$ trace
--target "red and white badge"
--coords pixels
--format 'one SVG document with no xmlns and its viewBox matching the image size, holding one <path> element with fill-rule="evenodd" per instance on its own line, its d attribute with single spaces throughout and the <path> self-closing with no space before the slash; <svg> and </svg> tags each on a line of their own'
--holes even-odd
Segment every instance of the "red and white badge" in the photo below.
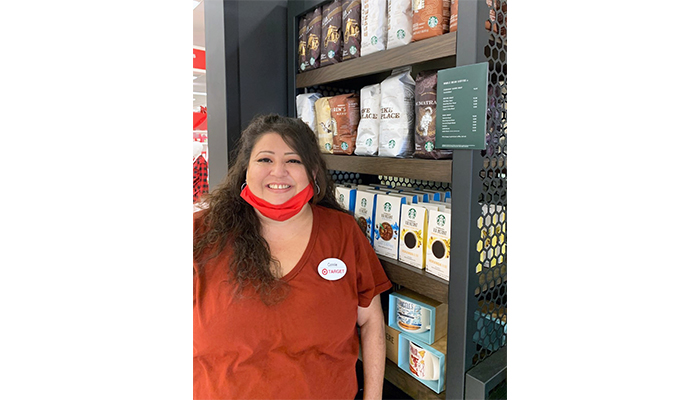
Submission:
<svg viewBox="0 0 700 400">
<path fill-rule="evenodd" d="M 347 270 L 347 266 L 342 260 L 335 258 L 329 258 L 322 261 L 318 266 L 318 272 L 321 277 L 327 280 L 331 281 L 335 281 L 342 278 L 346 274 Z"/>
</svg>

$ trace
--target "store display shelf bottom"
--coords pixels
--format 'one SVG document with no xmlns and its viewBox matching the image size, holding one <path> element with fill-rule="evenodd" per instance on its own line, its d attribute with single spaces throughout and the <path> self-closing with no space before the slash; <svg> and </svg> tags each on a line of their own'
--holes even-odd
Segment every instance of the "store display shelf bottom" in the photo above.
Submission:
<svg viewBox="0 0 700 400">
<path fill-rule="evenodd" d="M 385 369 L 385 379 L 402 391 L 414 399 L 441 400 L 445 399 L 445 391 L 443 391 L 439 394 L 437 394 L 432 390 L 410 375 L 400 368 L 393 362 L 387 359 Z"/>
</svg>

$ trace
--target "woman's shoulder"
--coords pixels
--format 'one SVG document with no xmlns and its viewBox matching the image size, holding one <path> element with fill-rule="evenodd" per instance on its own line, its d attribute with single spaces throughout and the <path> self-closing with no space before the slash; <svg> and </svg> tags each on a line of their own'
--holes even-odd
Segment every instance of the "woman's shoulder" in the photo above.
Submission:
<svg viewBox="0 0 700 400">
<path fill-rule="evenodd" d="M 347 212 L 330 208 L 325 207 L 320 205 L 313 206 L 317 209 L 317 212 L 321 219 L 331 221 L 336 221 L 339 223 L 354 223 L 355 220 L 353 216 Z"/>
</svg>

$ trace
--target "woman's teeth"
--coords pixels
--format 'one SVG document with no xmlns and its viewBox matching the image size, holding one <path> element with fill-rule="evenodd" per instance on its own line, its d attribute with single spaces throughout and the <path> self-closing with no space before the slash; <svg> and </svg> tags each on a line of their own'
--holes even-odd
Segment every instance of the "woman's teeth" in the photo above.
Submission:
<svg viewBox="0 0 700 400">
<path fill-rule="evenodd" d="M 285 189 L 291 187 L 288 185 L 281 185 L 271 184 L 267 186 L 272 189 Z"/>
</svg>

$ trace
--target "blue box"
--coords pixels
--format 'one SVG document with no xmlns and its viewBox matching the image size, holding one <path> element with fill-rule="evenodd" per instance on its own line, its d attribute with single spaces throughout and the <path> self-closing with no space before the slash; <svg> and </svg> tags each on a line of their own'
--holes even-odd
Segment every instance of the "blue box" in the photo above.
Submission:
<svg viewBox="0 0 700 400">
<path fill-rule="evenodd" d="M 398 367 L 405 371 L 408 375 L 417 380 L 438 394 L 444 390 L 445 380 L 445 367 L 446 363 L 445 350 L 441 351 L 438 350 L 425 343 L 410 338 L 403 333 L 399 333 L 398 354 Z M 413 342 L 434 355 L 438 358 L 440 371 L 439 378 L 438 380 L 424 380 L 417 377 L 412 373 L 410 372 L 409 359 L 409 340 L 413 341 Z M 439 342 L 446 344 L 446 338 L 444 338 Z"/>
<path fill-rule="evenodd" d="M 405 335 L 411 338 L 424 343 L 431 344 L 443 337 L 447 335 L 447 319 L 448 305 L 434 300 L 405 288 L 403 288 L 389 294 L 388 325 Z M 406 332 L 398 326 L 396 307 L 397 297 L 413 303 L 430 310 L 430 322 L 429 320 L 430 329 L 424 332 L 416 333 Z"/>
</svg>

